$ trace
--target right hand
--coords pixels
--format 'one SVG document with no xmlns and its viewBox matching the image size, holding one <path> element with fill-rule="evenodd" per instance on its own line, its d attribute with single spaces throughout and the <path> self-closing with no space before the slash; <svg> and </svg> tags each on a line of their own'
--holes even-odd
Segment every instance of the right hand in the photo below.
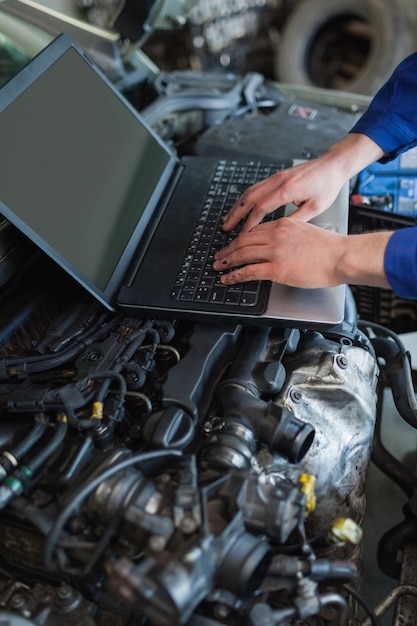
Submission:
<svg viewBox="0 0 417 626">
<path fill-rule="evenodd" d="M 321 157 L 278 172 L 270 177 L 253 185 L 246 190 L 226 215 L 223 222 L 223 230 L 227 232 L 234 228 L 238 222 L 246 216 L 246 221 L 242 228 L 242 232 L 247 232 L 262 221 L 264 217 L 282 205 L 293 204 L 299 208 L 291 217 L 303 221 L 307 221 L 327 209 L 335 199 L 346 179 L 331 163 L 326 165 L 322 156 Z"/>
<path fill-rule="evenodd" d="M 307 221 L 330 207 L 344 183 L 368 165 L 385 155 L 381 147 L 366 135 L 352 132 L 330 147 L 318 158 L 281 171 L 247 189 L 224 218 L 223 227 L 224 231 L 230 231 L 242 218 L 248 216 L 241 232 L 248 232 L 255 226 L 261 222 L 265 215 L 286 204 L 293 204 L 299 208 L 291 217 L 301 221 Z"/>
</svg>

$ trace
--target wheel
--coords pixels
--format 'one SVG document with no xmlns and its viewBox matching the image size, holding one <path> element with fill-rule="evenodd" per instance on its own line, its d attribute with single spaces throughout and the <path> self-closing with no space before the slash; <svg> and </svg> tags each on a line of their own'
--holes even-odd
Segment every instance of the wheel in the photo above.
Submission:
<svg viewBox="0 0 417 626">
<path fill-rule="evenodd" d="M 276 76 L 279 81 L 347 91 L 371 95 L 386 81 L 398 63 L 415 49 L 415 39 L 410 22 L 399 0 L 303 0 L 290 15 L 284 26 L 276 60 Z"/>
</svg>

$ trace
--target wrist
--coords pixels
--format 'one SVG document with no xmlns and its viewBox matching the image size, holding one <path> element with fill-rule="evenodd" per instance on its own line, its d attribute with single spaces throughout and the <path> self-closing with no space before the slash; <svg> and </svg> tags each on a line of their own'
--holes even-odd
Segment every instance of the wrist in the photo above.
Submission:
<svg viewBox="0 0 417 626">
<path fill-rule="evenodd" d="M 340 141 L 330 146 L 323 154 L 321 158 L 335 171 L 340 173 L 344 180 L 348 180 L 360 172 L 361 170 L 384 156 L 384 150 L 369 137 L 360 133 L 349 133 Z"/>
<path fill-rule="evenodd" d="M 335 271 L 337 275 L 337 283 L 343 283 L 355 285 L 364 285 L 381 288 L 389 288 L 390 286 L 385 273 L 384 264 L 385 251 L 389 240 L 393 233 L 385 231 L 354 235 L 346 235 L 342 236 L 340 243 L 336 252 L 337 259 L 335 265 Z"/>
</svg>

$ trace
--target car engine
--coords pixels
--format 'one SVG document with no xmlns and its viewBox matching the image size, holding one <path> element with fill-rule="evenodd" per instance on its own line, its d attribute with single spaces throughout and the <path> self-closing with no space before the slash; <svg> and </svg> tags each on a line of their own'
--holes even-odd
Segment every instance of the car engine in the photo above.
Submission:
<svg viewBox="0 0 417 626">
<path fill-rule="evenodd" d="M 354 306 L 351 302 L 342 325 L 331 330 L 210 325 L 151 319 L 133 319 L 106 310 L 84 293 L 47 260 L 29 248 L 31 263 L 2 291 L 0 393 L 2 406 L 0 479 L 0 607 L 5 623 L 28 625 L 95 624 L 191 625 L 195 626 L 347 623 L 352 617 L 360 583 L 361 524 L 365 508 L 365 485 L 376 418 L 380 368 L 378 356 L 390 353 L 396 362 L 395 386 L 404 386 L 403 354 L 387 330 L 359 329 Z"/>
<path fill-rule="evenodd" d="M 415 579 L 416 477 L 384 448 L 380 436 L 383 393 L 390 388 L 400 416 L 415 429 L 417 412 L 411 358 L 396 332 L 358 314 L 352 293 L 348 288 L 345 318 L 338 327 L 244 326 L 234 323 L 205 324 L 182 320 L 134 318 L 105 309 L 4 221 L 0 223 L 0 623 L 9 626 L 372 626 L 402 596 L 416 596 Z M 256 72 L 244 76 L 178 71 L 158 74 L 152 85 L 129 86 L 126 94 L 160 135 L 181 154 L 276 154 L 277 142 L 268 129 L 290 133 L 292 157 L 310 158 L 350 128 L 359 108 L 342 113 L 332 107 L 287 96 Z M 394 591 L 374 610 L 362 593 L 362 527 L 366 509 L 366 481 L 371 458 L 408 496 L 403 520 L 382 537 L 378 550 L 379 567 L 393 580 Z M 415 608 L 403 605 L 394 624 L 414 624 Z M 289 149 L 289 141 L 283 141 L 280 150 Z"/>
</svg>

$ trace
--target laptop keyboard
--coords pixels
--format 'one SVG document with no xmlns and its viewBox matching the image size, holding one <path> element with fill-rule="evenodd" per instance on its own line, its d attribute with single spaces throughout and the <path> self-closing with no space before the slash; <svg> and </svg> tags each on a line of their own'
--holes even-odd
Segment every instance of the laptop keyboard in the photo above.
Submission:
<svg viewBox="0 0 417 626">
<path fill-rule="evenodd" d="M 220 161 L 218 165 L 205 201 L 171 293 L 171 298 L 176 301 L 209 303 L 225 305 L 251 307 L 257 307 L 262 281 L 254 281 L 226 286 L 220 283 L 221 272 L 215 272 L 212 268 L 215 253 L 224 247 L 238 235 L 241 228 L 240 223 L 232 232 L 224 233 L 221 228 L 222 218 L 233 205 L 247 187 L 269 176 L 289 165 L 287 163 L 280 166 L 275 163 L 253 162 L 241 164 L 235 161 Z M 276 219 L 278 212 L 268 215 L 265 219 Z"/>
</svg>

